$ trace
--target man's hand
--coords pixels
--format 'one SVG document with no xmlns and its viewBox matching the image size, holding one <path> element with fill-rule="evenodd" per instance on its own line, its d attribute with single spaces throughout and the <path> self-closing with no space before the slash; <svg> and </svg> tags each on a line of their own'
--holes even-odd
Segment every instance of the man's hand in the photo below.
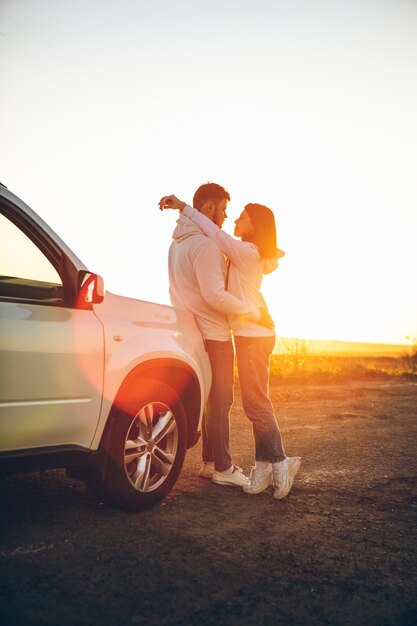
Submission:
<svg viewBox="0 0 417 626">
<path fill-rule="evenodd" d="M 275 330 L 275 324 L 265 304 L 264 306 L 260 307 L 245 315 L 241 316 L 241 320 L 244 322 L 245 319 L 250 322 L 254 322 L 271 330 Z"/>
<path fill-rule="evenodd" d="M 275 330 L 275 325 L 274 321 L 270 315 L 266 305 L 264 305 L 250 312 L 245 315 L 241 315 L 240 317 L 242 321 L 248 320 L 248 322 L 253 322 L 271 330 Z"/>
<path fill-rule="evenodd" d="M 161 211 L 165 209 L 172 209 L 182 211 L 187 204 L 180 200 L 174 195 L 170 195 L 168 196 L 164 196 L 159 202 L 159 207 Z"/>
<path fill-rule="evenodd" d="M 257 323 L 260 325 L 272 330 L 276 329 L 275 328 L 275 325 L 273 320 L 269 313 L 268 309 L 267 309 L 266 305 L 259 309 L 260 311 L 260 318 Z"/>
<path fill-rule="evenodd" d="M 246 314 L 240 316 L 241 321 L 243 321 L 243 322 L 247 320 L 249 322 L 259 323 L 260 322 L 261 314 L 261 310 L 259 309 L 254 309 L 254 310 Z"/>
</svg>

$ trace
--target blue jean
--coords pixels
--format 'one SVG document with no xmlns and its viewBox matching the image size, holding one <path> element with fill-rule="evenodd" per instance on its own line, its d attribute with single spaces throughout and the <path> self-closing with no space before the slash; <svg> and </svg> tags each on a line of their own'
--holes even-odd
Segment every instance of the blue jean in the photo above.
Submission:
<svg viewBox="0 0 417 626">
<path fill-rule="evenodd" d="M 281 435 L 269 396 L 269 372 L 270 356 L 273 350 L 275 342 L 275 337 L 245 337 L 235 336 L 234 340 L 242 399 L 244 411 L 251 422 L 255 443 L 255 458 L 259 461 L 280 462 L 286 458 Z"/>
<path fill-rule="evenodd" d="M 215 470 L 220 471 L 228 469 L 232 464 L 232 459 L 230 451 L 230 430 L 229 413 L 233 400 L 234 370 L 234 354 L 232 341 L 225 341 L 205 340 L 205 344 L 209 357 L 212 373 L 212 385 L 205 409 L 202 425 L 202 457 L 204 462 L 214 461 Z"/>
</svg>

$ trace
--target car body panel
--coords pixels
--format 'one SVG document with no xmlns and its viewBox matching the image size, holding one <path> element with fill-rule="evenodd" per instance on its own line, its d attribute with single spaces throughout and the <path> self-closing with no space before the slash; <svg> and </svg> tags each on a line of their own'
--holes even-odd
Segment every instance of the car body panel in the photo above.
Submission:
<svg viewBox="0 0 417 626">
<path fill-rule="evenodd" d="M 118 391 L 129 373 L 144 364 L 152 362 L 155 368 L 161 363 L 161 367 L 186 367 L 196 375 L 202 399 L 197 423 L 200 424 L 203 410 L 211 386 L 211 373 L 208 355 L 205 350 L 201 335 L 191 314 L 185 311 L 181 311 L 169 306 L 118 296 L 107 291 L 103 303 L 94 306 L 94 312 L 103 324 L 105 339 L 105 371 L 102 412 L 99 427 L 92 445 L 93 449 L 98 445 L 107 417 Z"/>
<path fill-rule="evenodd" d="M 103 383 L 104 345 L 102 324 L 91 311 L 24 303 L 0 302 L 0 362 L 4 365 L 0 379 L 0 421 L 1 429 L 0 450 L 7 450 L 62 445 L 76 445 L 89 448 L 96 429 L 101 409 Z"/>
</svg>

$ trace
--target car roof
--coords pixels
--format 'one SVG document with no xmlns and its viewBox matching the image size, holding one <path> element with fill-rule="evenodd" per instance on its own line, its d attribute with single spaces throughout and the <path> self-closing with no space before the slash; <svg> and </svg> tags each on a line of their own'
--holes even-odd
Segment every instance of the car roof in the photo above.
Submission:
<svg viewBox="0 0 417 626">
<path fill-rule="evenodd" d="M 14 205 L 18 207 L 18 209 L 26 215 L 33 221 L 42 228 L 42 229 L 59 247 L 64 253 L 78 269 L 87 269 L 84 264 L 67 245 L 43 219 L 22 200 L 8 189 L 4 184 L 0 183 L 0 198 L 4 198 Z"/>
</svg>

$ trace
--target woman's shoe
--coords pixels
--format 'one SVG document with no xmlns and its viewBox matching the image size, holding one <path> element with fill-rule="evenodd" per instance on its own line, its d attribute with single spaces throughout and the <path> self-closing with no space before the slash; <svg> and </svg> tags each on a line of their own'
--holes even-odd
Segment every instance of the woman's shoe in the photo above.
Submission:
<svg viewBox="0 0 417 626">
<path fill-rule="evenodd" d="M 272 466 L 266 470 L 257 470 L 254 466 L 250 471 L 249 480 L 249 484 L 243 486 L 243 492 L 250 494 L 256 494 L 260 493 L 269 487 L 272 483 L 273 476 L 272 475 Z"/>
<path fill-rule="evenodd" d="M 294 479 L 301 465 L 301 457 L 287 457 L 288 462 L 287 467 L 280 471 L 273 471 L 273 480 L 274 492 L 273 497 L 277 499 L 282 499 L 290 492 Z"/>
</svg>

